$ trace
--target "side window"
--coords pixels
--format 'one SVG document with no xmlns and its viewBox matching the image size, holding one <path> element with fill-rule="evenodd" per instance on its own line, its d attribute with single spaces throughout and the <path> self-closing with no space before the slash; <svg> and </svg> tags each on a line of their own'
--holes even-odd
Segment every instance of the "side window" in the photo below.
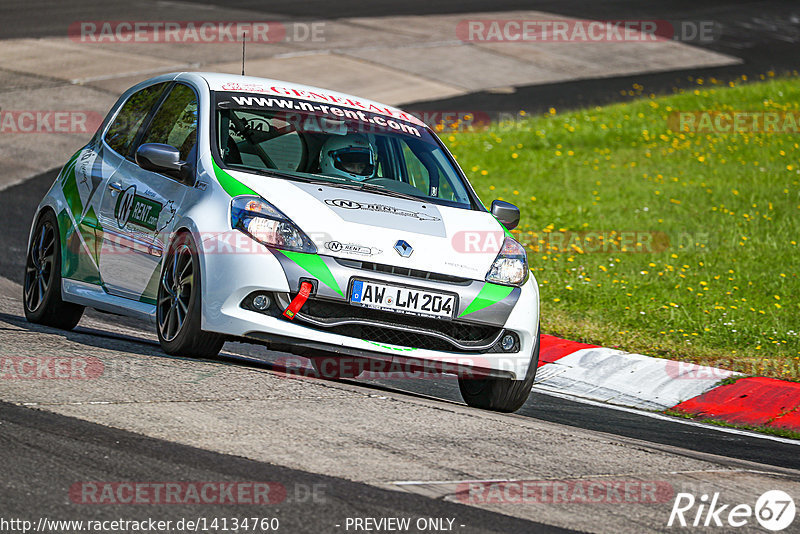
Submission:
<svg viewBox="0 0 800 534">
<path fill-rule="evenodd" d="M 198 104 L 194 91 L 186 85 L 178 84 L 172 90 L 169 95 L 164 101 L 154 116 L 141 143 L 160 143 L 170 145 L 178 149 L 182 160 L 188 160 L 196 143 Z"/>
<path fill-rule="evenodd" d="M 124 104 L 107 131 L 105 137 L 105 141 L 110 147 L 123 156 L 129 156 L 131 146 L 145 118 L 161 95 L 167 84 L 160 83 L 145 88 L 133 94 Z"/>
<path fill-rule="evenodd" d="M 427 151 L 425 146 L 414 142 L 401 140 L 403 160 L 405 167 L 405 173 L 410 183 L 422 193 L 443 200 L 469 204 L 469 198 L 465 190 L 460 186 L 456 189 L 451 179 L 443 170 L 447 164 L 441 151 Z"/>
</svg>

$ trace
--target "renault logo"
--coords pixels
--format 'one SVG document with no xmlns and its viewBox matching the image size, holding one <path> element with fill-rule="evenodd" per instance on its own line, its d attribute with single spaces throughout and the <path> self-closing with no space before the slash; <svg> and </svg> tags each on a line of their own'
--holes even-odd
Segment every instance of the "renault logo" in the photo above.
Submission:
<svg viewBox="0 0 800 534">
<path fill-rule="evenodd" d="M 403 240 L 398 240 L 395 245 L 394 248 L 401 256 L 405 258 L 410 257 L 413 252 L 413 248 L 410 244 Z"/>
</svg>

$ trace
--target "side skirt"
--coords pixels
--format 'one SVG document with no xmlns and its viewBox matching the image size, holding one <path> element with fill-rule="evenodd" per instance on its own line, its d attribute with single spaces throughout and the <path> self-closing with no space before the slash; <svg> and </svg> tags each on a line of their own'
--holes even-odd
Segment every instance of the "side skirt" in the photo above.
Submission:
<svg viewBox="0 0 800 534">
<path fill-rule="evenodd" d="M 155 305 L 108 294 L 101 286 L 70 279 L 62 279 L 62 300 L 108 312 L 147 320 L 155 325 L 156 309 Z"/>
</svg>

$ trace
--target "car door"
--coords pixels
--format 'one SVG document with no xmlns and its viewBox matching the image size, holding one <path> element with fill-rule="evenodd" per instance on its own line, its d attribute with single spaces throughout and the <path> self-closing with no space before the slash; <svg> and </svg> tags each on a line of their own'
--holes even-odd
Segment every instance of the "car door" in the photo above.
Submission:
<svg viewBox="0 0 800 534">
<path fill-rule="evenodd" d="M 174 83 L 141 127 L 129 152 L 110 179 L 102 200 L 100 217 L 106 230 L 99 258 L 100 274 L 109 293 L 154 304 L 161 264 L 171 237 L 180 207 L 188 189 L 192 186 L 178 177 L 144 170 L 135 163 L 135 150 L 143 143 L 161 143 L 171 145 L 180 151 L 182 160 L 190 164 L 193 177 L 196 166 L 196 146 L 198 99 L 193 89 L 183 83 Z"/>
</svg>

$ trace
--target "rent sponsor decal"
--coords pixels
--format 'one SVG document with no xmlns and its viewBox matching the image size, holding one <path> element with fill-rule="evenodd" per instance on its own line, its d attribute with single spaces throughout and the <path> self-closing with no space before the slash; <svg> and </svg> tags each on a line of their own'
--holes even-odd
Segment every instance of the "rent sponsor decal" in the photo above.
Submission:
<svg viewBox="0 0 800 534">
<path fill-rule="evenodd" d="M 363 203 L 351 200 L 341 199 L 326 199 L 325 204 L 342 209 L 353 210 L 363 210 L 373 212 L 386 213 L 400 216 L 413 218 L 424 221 L 440 221 L 438 217 L 419 212 L 398 208 L 382 204 L 368 203 Z"/>
<path fill-rule="evenodd" d="M 128 224 L 136 225 L 152 231 L 156 230 L 158 221 L 162 208 L 162 204 L 152 200 L 136 194 L 136 185 L 128 187 L 124 192 L 120 193 L 115 206 L 115 217 L 120 228 L 124 228 Z"/>
<path fill-rule="evenodd" d="M 370 105 L 369 113 L 363 110 L 319 104 L 315 104 L 309 101 L 256 96 L 231 96 L 232 100 L 240 107 L 249 108 L 282 109 L 288 111 L 275 116 L 307 132 L 347 133 L 347 127 L 343 124 L 342 120 L 358 121 L 358 130 L 367 133 L 386 128 L 415 136 L 421 137 L 418 128 L 405 123 L 401 119 L 387 118 L 383 115 L 391 115 L 386 108 Z M 419 122 L 415 117 L 408 115 L 405 121 Z"/>
<path fill-rule="evenodd" d="M 339 241 L 328 241 L 324 243 L 325 248 L 336 253 L 345 253 L 363 255 L 372 255 L 381 254 L 382 250 L 376 248 L 352 243 L 343 243 Z"/>
<path fill-rule="evenodd" d="M 307 101 L 331 104 L 351 108 L 395 118 L 416 124 L 420 126 L 426 125 L 415 116 L 398 109 L 373 102 L 364 101 L 352 96 L 338 95 L 315 88 L 308 88 L 273 86 L 255 83 L 233 81 L 224 83 L 219 87 L 222 91 L 264 94 L 296 98 Z M 257 107 L 277 107 L 285 109 L 292 109 L 313 111 L 303 107 L 295 107 L 300 104 L 290 104 L 291 100 L 283 100 L 283 102 L 256 101 L 251 98 L 250 105 Z"/>
</svg>

